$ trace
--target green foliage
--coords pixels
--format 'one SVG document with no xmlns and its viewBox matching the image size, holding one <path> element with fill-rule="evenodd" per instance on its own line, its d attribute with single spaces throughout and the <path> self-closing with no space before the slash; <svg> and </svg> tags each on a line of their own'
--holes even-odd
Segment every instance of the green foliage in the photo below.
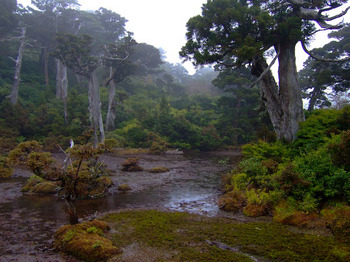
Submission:
<svg viewBox="0 0 350 262">
<path fill-rule="evenodd" d="M 305 225 L 311 221 L 317 220 L 317 211 L 331 202 L 341 202 L 350 203 L 350 183 L 349 162 L 350 134 L 348 130 L 340 131 L 348 127 L 348 107 L 341 110 L 318 110 L 313 112 L 301 126 L 298 135 L 298 139 L 292 144 L 283 144 L 279 142 L 269 143 L 262 141 L 245 145 L 241 149 L 245 159 L 240 162 L 238 168 L 230 174 L 226 187 L 227 191 L 223 200 L 226 206 L 236 206 L 235 210 L 242 210 L 246 215 L 253 216 L 263 215 L 274 209 L 274 220 L 285 223 Z M 243 195 L 246 200 L 246 205 L 237 206 L 238 195 Z"/>
<path fill-rule="evenodd" d="M 260 140 L 256 143 L 252 143 L 242 146 L 242 153 L 245 158 L 254 158 L 261 161 L 264 160 L 271 159 L 277 162 L 283 162 L 288 160 L 290 156 L 290 149 L 280 141 L 273 143 L 268 143 L 264 141 Z"/>
</svg>

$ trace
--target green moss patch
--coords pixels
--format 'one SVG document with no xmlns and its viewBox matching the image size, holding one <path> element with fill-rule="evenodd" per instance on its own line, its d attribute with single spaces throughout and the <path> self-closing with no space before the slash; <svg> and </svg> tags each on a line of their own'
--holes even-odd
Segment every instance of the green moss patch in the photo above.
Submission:
<svg viewBox="0 0 350 262">
<path fill-rule="evenodd" d="M 344 243 L 339 242 L 331 236 L 319 236 L 306 233 L 302 234 L 280 223 L 268 222 L 242 223 L 226 218 L 211 218 L 177 212 L 172 213 L 149 210 L 140 211 L 126 211 L 107 215 L 102 219 L 110 224 L 114 231 L 108 236 L 115 244 L 124 250 L 123 254 L 116 256 L 112 261 L 132 261 L 127 259 L 131 257 L 135 259 L 144 256 L 149 256 L 157 261 L 249 261 L 256 260 L 291 261 L 350 261 L 350 247 Z"/>
<path fill-rule="evenodd" d="M 27 184 L 22 187 L 21 191 L 24 192 L 32 193 L 45 194 L 54 194 L 58 191 L 56 190 L 59 186 L 59 182 L 48 181 L 36 175 L 32 175 L 28 180 Z"/>
<path fill-rule="evenodd" d="M 105 261 L 111 257 L 121 252 L 121 250 L 112 243 L 112 241 L 103 236 L 106 234 L 110 228 L 108 224 L 105 222 L 97 220 L 93 221 L 74 225 L 67 225 L 63 226 L 55 233 L 54 240 L 54 247 L 58 250 L 67 253 L 71 254 L 81 259 L 88 261 Z"/>
</svg>

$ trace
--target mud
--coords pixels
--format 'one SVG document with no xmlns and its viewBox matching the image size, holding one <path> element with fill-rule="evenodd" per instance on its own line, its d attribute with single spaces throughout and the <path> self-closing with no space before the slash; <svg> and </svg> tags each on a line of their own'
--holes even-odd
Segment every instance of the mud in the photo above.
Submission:
<svg viewBox="0 0 350 262">
<path fill-rule="evenodd" d="M 113 173 L 112 178 L 114 185 L 110 190 L 109 195 L 103 198 L 90 200 L 84 200 L 76 202 L 78 214 L 82 220 L 123 209 L 144 208 L 152 208 L 190 212 L 210 216 L 227 216 L 227 213 L 222 213 L 217 206 L 217 199 L 220 194 L 221 177 L 224 173 L 235 165 L 240 158 L 239 152 L 174 155 L 166 155 L 158 156 L 154 155 L 120 156 L 111 153 L 104 155 L 100 158 Z M 63 210 L 63 201 L 54 196 L 44 196 L 21 194 L 20 189 L 32 173 L 18 169 L 12 178 L 0 181 L 0 261 L 79 261 L 73 258 L 60 255 L 51 249 L 53 233 L 62 225 L 69 223 Z M 145 169 L 141 172 L 127 172 L 121 171 L 121 164 L 129 157 L 138 157 L 140 166 Z M 162 173 L 153 173 L 147 172 L 153 168 L 162 166 L 167 167 L 170 172 Z M 121 184 L 128 184 L 132 190 L 127 192 L 121 192 L 116 189 Z M 59 162 L 65 157 L 60 154 L 53 155 Z M 234 215 L 232 219 L 246 220 L 246 217 Z"/>
</svg>

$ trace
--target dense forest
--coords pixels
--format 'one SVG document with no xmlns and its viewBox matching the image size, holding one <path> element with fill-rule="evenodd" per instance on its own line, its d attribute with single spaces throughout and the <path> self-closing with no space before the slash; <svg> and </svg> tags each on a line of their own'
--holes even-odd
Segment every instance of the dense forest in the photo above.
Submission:
<svg viewBox="0 0 350 262">
<path fill-rule="evenodd" d="M 86 129 L 95 129 L 95 139 L 100 142 L 106 139 L 110 142 L 118 143 L 120 147 L 141 147 L 145 148 L 165 146 L 182 149 L 212 150 L 225 146 L 233 146 L 248 142 L 260 135 L 265 136 L 271 125 L 263 107 L 259 100 L 259 89 L 247 87 L 253 79 L 248 70 L 243 70 L 219 74 L 208 67 L 198 69 L 194 75 L 189 75 L 186 69 L 180 64 L 171 64 L 163 60 L 160 50 L 146 43 L 137 43 L 125 28 L 126 19 L 113 11 L 102 8 L 94 12 L 80 11 L 76 1 L 33 1 L 33 7 L 27 9 L 16 5 L 15 1 L 8 1 L 2 23 L 12 25 L 3 28 L 1 46 L 1 89 L 0 93 L 1 113 L 1 147 L 9 149 L 17 143 L 34 139 L 53 149 L 55 144 L 67 147 L 70 137 L 74 140 Z"/>
<path fill-rule="evenodd" d="M 139 158 L 118 159 L 122 171 L 110 170 L 107 164 L 99 163 L 99 156 L 104 154 L 118 158 L 117 151 L 126 148 L 134 153 L 146 152 L 155 159 L 166 156 L 165 151 L 182 154 L 209 151 L 236 152 L 241 162 L 232 166 L 230 156 L 214 163 L 231 169 L 223 176 L 222 195 L 216 197 L 220 209 L 250 217 L 269 216 L 276 222 L 297 226 L 326 229 L 333 237 L 307 241 L 305 246 L 312 249 L 314 244 L 329 261 L 349 261 L 350 251 L 347 245 L 350 241 L 350 115 L 349 95 L 350 79 L 350 24 L 336 20 L 344 17 L 350 9 L 346 0 L 322 1 L 268 1 L 210 0 L 202 6 L 202 13 L 187 22 L 187 42 L 178 53 L 185 61 L 190 60 L 196 67 L 196 72 L 191 76 L 183 65 L 166 62 L 162 51 L 151 45 L 135 41 L 133 33 L 126 30 L 127 20 L 119 13 L 103 8 L 93 11 L 80 10 L 78 0 L 32 0 L 31 7 L 23 7 L 14 0 L 3 0 L 0 13 L 0 178 L 9 178 L 17 167 L 30 170 L 31 175 L 22 188 L 22 192 L 53 194 L 66 201 L 70 223 L 75 229 L 61 228 L 55 236 L 55 248 L 89 260 L 101 246 L 94 246 L 90 256 L 71 249 L 76 232 L 87 238 L 93 234 L 101 236 L 108 226 L 97 219 L 87 225 L 79 223 L 74 204 L 76 200 L 103 197 L 118 182 L 113 172 L 147 172 L 138 165 Z M 298 256 L 305 255 L 308 262 L 313 251 L 299 252 L 300 245 L 279 253 L 282 248 L 273 242 L 273 253 L 259 249 L 266 241 L 256 240 L 255 244 L 249 245 L 256 233 L 252 232 L 247 243 L 241 243 L 245 252 L 271 259 L 305 260 Z M 111 215 L 104 218 L 115 226 L 124 219 L 131 223 L 134 215 L 150 216 L 135 224 L 160 229 L 167 228 L 161 222 L 187 219 L 187 215 L 146 212 Z M 213 230 L 209 220 L 203 219 L 206 234 L 199 245 L 216 246 L 215 252 L 237 251 L 220 242 L 208 240 L 212 234 L 237 245 L 234 234 L 221 231 L 232 222 L 223 222 Z M 328 31 L 329 42 L 322 47 L 309 50 L 309 44 L 319 31 Z M 296 46 L 299 42 L 309 56 L 302 70 L 296 71 Z M 286 233 L 287 229 L 275 225 L 253 224 L 254 230 L 266 227 Z M 176 239 L 167 235 L 171 230 L 156 235 L 166 238 L 153 245 L 165 245 Z M 146 171 L 150 173 L 168 173 L 168 167 L 159 167 Z M 97 254 L 112 256 L 120 251 L 108 241 L 112 254 Z M 129 185 L 123 184 L 118 190 L 131 191 Z M 193 255 L 192 240 L 190 253 L 183 253 L 196 258 L 204 254 Z M 277 78 L 273 74 L 271 68 L 277 62 Z M 259 233 L 263 238 L 270 234 L 270 229 Z M 186 225 L 195 227 L 192 222 L 197 219 L 190 218 Z M 206 259 L 215 254 L 209 249 Z M 173 254 L 183 259 L 181 251 Z M 113 239 L 113 244 L 126 244 Z M 137 241 L 143 238 L 134 232 Z M 174 235 L 186 231 L 180 228 Z M 63 158 L 58 165 L 55 158 Z M 328 11 L 338 11 L 330 16 Z"/>
</svg>

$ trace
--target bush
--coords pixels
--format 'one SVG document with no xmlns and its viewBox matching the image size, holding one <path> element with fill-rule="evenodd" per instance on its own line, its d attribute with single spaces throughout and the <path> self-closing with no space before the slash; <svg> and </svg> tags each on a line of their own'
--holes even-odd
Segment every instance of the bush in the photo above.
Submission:
<svg viewBox="0 0 350 262">
<path fill-rule="evenodd" d="M 268 143 L 260 140 L 256 143 L 252 143 L 242 146 L 242 153 L 245 158 L 254 158 L 261 161 L 264 160 L 271 159 L 279 163 L 284 162 L 290 159 L 290 150 L 287 145 L 285 145 L 281 142 Z"/>
</svg>

